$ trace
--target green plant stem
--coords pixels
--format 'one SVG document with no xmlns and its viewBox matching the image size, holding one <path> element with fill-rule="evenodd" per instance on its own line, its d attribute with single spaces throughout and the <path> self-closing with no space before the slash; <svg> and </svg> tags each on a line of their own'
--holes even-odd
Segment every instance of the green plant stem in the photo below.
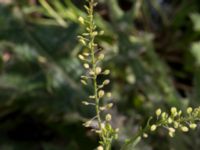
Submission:
<svg viewBox="0 0 200 150">
<path fill-rule="evenodd" d="M 141 129 L 143 130 L 139 130 L 134 137 L 132 137 L 129 141 L 125 143 L 121 149 L 122 150 L 133 150 L 136 145 L 140 142 L 141 138 L 141 136 L 145 133 L 146 129 Z"/>
<path fill-rule="evenodd" d="M 101 146 L 103 146 L 104 150 L 111 150 L 111 140 L 109 137 L 109 135 L 105 134 L 105 130 L 102 124 L 103 123 L 101 118 L 100 101 L 101 97 L 99 96 L 98 89 L 97 79 L 98 73 L 96 72 L 97 62 L 98 58 L 96 58 L 95 51 L 96 46 L 95 42 L 95 38 L 97 34 L 96 27 L 94 23 L 94 4 L 95 6 L 94 0 L 89 0 L 88 17 L 88 26 L 89 24 L 87 31 L 88 29 L 89 35 L 89 39 L 88 48 L 90 52 L 91 58 L 91 64 L 93 75 L 92 81 L 93 83 L 93 93 L 94 91 L 93 95 L 95 99 L 95 109 L 98 123 L 99 129 L 99 135 L 101 142 Z"/>
<path fill-rule="evenodd" d="M 93 34 L 94 30 L 94 25 L 93 21 L 94 23 L 93 12 L 94 7 L 93 5 L 94 1 L 92 0 L 89 2 L 90 12 L 89 10 L 90 24 L 89 22 L 90 29 L 89 34 L 90 32 L 90 39 L 91 37 L 89 47 L 91 54 L 92 60 L 91 64 L 92 62 L 92 69 L 94 73 L 93 82 L 94 93 L 95 99 L 95 107 L 98 123 L 100 131 L 102 131 L 101 119 L 99 105 L 99 100 L 100 100 L 98 96 L 97 79 L 97 74 L 95 73 L 96 65 L 95 54 L 94 47 L 93 43 L 94 45 L 94 40 L 95 38 Z M 100 137 L 104 142 L 104 138 L 102 134 Z"/>
<path fill-rule="evenodd" d="M 142 129 L 139 130 L 135 135 L 136 136 L 134 136 L 122 146 L 121 150 L 134 150 L 135 146 L 141 141 L 141 138 L 145 132 L 146 134 L 150 127 L 150 122 L 152 119 L 152 117 L 150 117 L 147 122 L 146 126 Z"/>
</svg>

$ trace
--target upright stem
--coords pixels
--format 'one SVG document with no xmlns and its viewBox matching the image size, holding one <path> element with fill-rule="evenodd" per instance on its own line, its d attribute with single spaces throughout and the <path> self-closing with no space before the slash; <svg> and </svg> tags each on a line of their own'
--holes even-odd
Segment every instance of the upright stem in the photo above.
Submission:
<svg viewBox="0 0 200 150">
<path fill-rule="evenodd" d="M 89 10 L 90 24 L 89 22 L 90 29 L 89 34 L 90 32 L 91 43 L 90 41 L 89 47 L 91 52 L 92 62 L 92 69 L 94 73 L 93 82 L 94 93 L 95 99 L 95 108 L 98 121 L 98 123 L 100 130 L 102 130 L 101 119 L 100 115 L 99 102 L 98 92 L 97 83 L 97 75 L 95 70 L 96 68 L 95 52 L 94 47 L 94 41 L 95 37 L 93 33 L 94 31 L 94 20 L 93 15 L 94 5 L 93 7 L 94 3 L 94 0 L 92 0 L 89 2 L 90 12 Z M 103 137 L 102 137 L 103 139 L 105 138 Z"/>
<path fill-rule="evenodd" d="M 118 130 L 113 129 L 110 123 L 110 122 L 112 118 L 111 114 L 106 114 L 105 116 L 105 120 L 101 118 L 101 112 L 109 109 L 112 107 L 112 103 L 100 106 L 100 101 L 104 96 L 105 98 L 104 86 L 109 84 L 110 80 L 106 79 L 102 83 L 98 83 L 97 80 L 98 75 L 102 74 L 103 75 L 107 75 L 111 72 L 108 70 L 102 71 L 101 67 L 96 63 L 104 59 L 104 54 L 100 53 L 101 54 L 96 54 L 96 49 L 98 49 L 98 47 L 95 41 L 96 36 L 101 35 L 102 32 L 99 32 L 94 22 L 94 8 L 96 4 L 94 0 L 87 0 L 88 4 L 85 8 L 88 13 L 87 18 L 85 19 L 79 16 L 79 20 L 82 25 L 85 25 L 86 31 L 86 33 L 81 34 L 83 35 L 78 36 L 79 40 L 83 46 L 86 46 L 89 52 L 90 53 L 83 53 L 83 55 L 80 54 L 79 57 L 82 61 L 86 61 L 83 65 L 86 70 L 89 71 L 89 76 L 87 72 L 86 76 L 82 76 L 82 78 L 81 82 L 85 85 L 87 84 L 87 80 L 92 78 L 93 90 L 93 95 L 91 95 L 92 99 L 94 99 L 94 103 L 83 102 L 85 103 L 83 104 L 89 105 L 91 104 L 95 106 L 95 110 L 96 114 L 95 119 L 97 120 L 98 124 L 98 129 L 94 129 L 99 135 L 100 139 L 100 143 L 99 141 L 100 146 L 98 148 L 106 150 L 111 150 L 111 144 L 114 137 L 115 137 L 116 139 Z M 92 119 L 84 123 L 86 127 L 90 126 L 93 119 Z M 106 96 L 111 94 L 105 93 L 107 94 Z"/>
</svg>

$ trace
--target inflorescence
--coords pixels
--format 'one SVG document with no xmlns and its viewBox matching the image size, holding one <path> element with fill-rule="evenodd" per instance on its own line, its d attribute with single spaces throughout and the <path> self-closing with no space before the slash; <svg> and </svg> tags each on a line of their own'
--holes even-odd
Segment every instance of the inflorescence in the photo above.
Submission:
<svg viewBox="0 0 200 150">
<path fill-rule="evenodd" d="M 94 106 L 96 111 L 96 115 L 91 119 L 84 123 L 85 128 L 86 127 L 92 127 L 92 123 L 96 121 L 98 122 L 98 127 L 91 130 L 95 131 L 99 135 L 100 139 L 100 146 L 96 149 L 101 150 L 110 150 L 111 146 L 112 140 L 117 138 L 118 129 L 115 129 L 112 127 L 110 122 L 112 118 L 112 115 L 108 113 L 106 115 L 105 111 L 109 110 L 113 105 L 113 103 L 109 103 L 105 104 L 102 102 L 104 98 L 108 98 L 107 99 L 111 98 L 112 94 L 110 92 L 106 92 L 104 89 L 105 85 L 106 86 L 110 83 L 110 79 L 106 79 L 101 83 L 97 82 L 97 77 L 101 75 L 102 76 L 106 76 L 110 74 L 110 70 L 106 69 L 102 69 L 101 64 L 101 63 L 104 59 L 104 57 L 103 50 L 99 48 L 98 44 L 96 42 L 96 37 L 99 36 L 103 35 L 104 33 L 103 31 L 99 31 L 96 26 L 94 20 L 94 7 L 98 4 L 93 0 L 87 0 L 88 4 L 83 7 L 86 9 L 87 15 L 86 17 L 79 17 L 78 19 L 81 25 L 85 28 L 85 32 L 78 36 L 78 40 L 82 45 L 84 50 L 78 56 L 78 57 L 83 63 L 83 67 L 84 67 L 86 71 L 85 75 L 81 75 L 81 82 L 83 85 L 87 85 L 91 83 L 92 81 L 93 92 L 88 98 L 88 100 L 81 102 L 85 105 L 89 105 Z"/>
<path fill-rule="evenodd" d="M 180 110 L 179 109 L 178 111 L 176 107 L 172 107 L 170 111 L 170 113 L 164 112 L 162 112 L 162 110 L 160 108 L 155 111 L 156 119 L 156 123 L 151 125 L 149 129 L 151 130 L 149 131 L 154 131 L 159 127 L 163 127 L 167 130 L 170 137 L 174 137 L 176 130 L 179 130 L 183 132 L 188 132 L 190 128 L 191 129 L 196 129 L 197 127 L 197 123 L 200 119 L 200 107 L 198 107 L 194 109 L 192 107 L 188 107 L 185 113 L 184 113 Z"/>
</svg>

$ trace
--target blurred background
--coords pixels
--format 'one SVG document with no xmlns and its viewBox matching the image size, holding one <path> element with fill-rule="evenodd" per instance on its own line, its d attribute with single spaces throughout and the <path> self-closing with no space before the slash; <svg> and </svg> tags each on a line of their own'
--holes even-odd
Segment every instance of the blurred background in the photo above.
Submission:
<svg viewBox="0 0 200 150">
<path fill-rule="evenodd" d="M 93 150 L 98 144 L 98 137 L 88 129 L 81 126 L 84 120 L 94 115 L 94 109 L 83 106 L 81 103 L 91 91 L 90 87 L 83 87 L 80 83 L 80 76 L 85 72 L 77 56 L 82 49 L 77 40 L 77 35 L 83 32 L 83 28 L 78 24 L 77 17 L 86 15 L 83 7 L 85 0 L 0 0 L 0 150 Z M 116 104 L 111 112 L 114 126 L 120 128 L 120 137 L 113 145 L 113 149 L 118 150 L 125 139 L 134 135 L 140 125 L 144 125 L 148 117 L 153 114 L 155 109 L 159 107 L 167 111 L 172 105 L 184 110 L 188 106 L 199 106 L 200 100 L 200 1 L 196 0 L 98 0 L 99 4 L 96 8 L 95 18 L 98 27 L 104 30 L 105 34 L 97 39 L 100 45 L 104 49 L 107 56 L 103 66 L 111 70 L 110 78 L 112 82 L 108 88 L 113 94 L 112 101 Z M 148 139 L 144 139 L 138 146 L 137 150 L 189 150 L 199 150 L 200 144 L 200 130 L 192 131 L 186 134 L 177 133 L 174 139 L 169 138 L 166 131 L 162 129 L 150 135 Z"/>
</svg>

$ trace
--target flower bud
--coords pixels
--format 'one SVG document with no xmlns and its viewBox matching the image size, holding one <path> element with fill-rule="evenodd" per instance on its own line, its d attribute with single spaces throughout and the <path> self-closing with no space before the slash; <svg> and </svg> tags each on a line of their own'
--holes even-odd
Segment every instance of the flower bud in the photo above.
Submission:
<svg viewBox="0 0 200 150">
<path fill-rule="evenodd" d="M 89 73 L 89 75 L 93 76 L 95 74 L 94 71 L 90 70 Z"/>
<path fill-rule="evenodd" d="M 80 39 L 79 40 L 79 41 L 81 44 L 86 45 L 86 43 L 84 39 L 82 38 Z"/>
<path fill-rule="evenodd" d="M 175 129 L 171 127 L 167 129 L 169 130 L 169 136 L 172 137 L 174 137 Z"/>
<path fill-rule="evenodd" d="M 92 36 L 97 36 L 98 34 L 97 30 L 96 32 L 95 30 L 92 34 Z"/>
<path fill-rule="evenodd" d="M 87 85 L 87 82 L 85 80 L 81 80 L 81 82 L 83 85 Z"/>
<path fill-rule="evenodd" d="M 162 111 L 161 111 L 160 107 L 159 109 L 157 109 L 155 113 L 156 113 L 156 116 L 160 116 Z"/>
<path fill-rule="evenodd" d="M 90 120 L 86 122 L 83 124 L 85 127 L 90 127 L 92 123 L 92 121 Z"/>
<path fill-rule="evenodd" d="M 90 104 L 86 101 L 82 101 L 82 104 L 87 105 L 88 105 Z"/>
<path fill-rule="evenodd" d="M 83 55 L 88 57 L 90 54 L 86 52 L 84 52 Z"/>
<path fill-rule="evenodd" d="M 191 114 L 192 110 L 193 111 L 192 107 L 188 107 L 187 109 L 187 113 L 190 114 Z"/>
<path fill-rule="evenodd" d="M 168 133 L 170 137 L 174 137 L 174 132 L 172 132 L 168 131 L 170 132 Z"/>
<path fill-rule="evenodd" d="M 113 103 L 110 103 L 105 106 L 109 109 L 113 107 Z"/>
<path fill-rule="evenodd" d="M 188 132 L 189 131 L 188 127 L 184 126 L 182 126 L 181 129 L 183 132 Z"/>
<path fill-rule="evenodd" d="M 171 117 L 169 117 L 167 121 L 168 121 L 168 122 L 170 125 L 173 121 Z"/>
<path fill-rule="evenodd" d="M 143 133 L 143 137 L 146 138 L 148 138 L 148 134 L 147 133 Z"/>
<path fill-rule="evenodd" d="M 89 98 L 91 99 L 95 99 L 95 96 L 94 95 L 90 95 Z"/>
<path fill-rule="evenodd" d="M 111 98 L 112 97 L 112 93 L 110 92 L 109 91 L 106 95 L 107 98 Z"/>
<path fill-rule="evenodd" d="M 103 29 L 102 31 L 99 32 L 99 35 L 103 35 L 104 33 Z"/>
<path fill-rule="evenodd" d="M 167 129 L 171 132 L 175 132 L 175 129 L 171 127 Z"/>
<path fill-rule="evenodd" d="M 95 72 L 97 75 L 101 73 L 102 70 L 101 67 L 96 67 Z"/>
<path fill-rule="evenodd" d="M 99 98 L 103 97 L 105 93 L 103 90 L 100 90 L 98 93 Z"/>
<path fill-rule="evenodd" d="M 110 74 L 110 70 L 106 70 L 102 73 L 105 75 L 106 75 Z"/>
<path fill-rule="evenodd" d="M 85 67 L 83 68 L 89 69 L 90 65 L 89 67 L 89 64 L 85 63 L 83 66 Z"/>
<path fill-rule="evenodd" d="M 80 54 L 78 56 L 80 60 L 85 60 L 84 56 Z"/>
<path fill-rule="evenodd" d="M 78 19 L 78 21 L 82 24 L 84 24 L 84 18 L 80 16 Z"/>
<path fill-rule="evenodd" d="M 115 132 L 119 132 L 119 128 L 117 128 L 116 127 Z"/>
<path fill-rule="evenodd" d="M 105 119 L 107 122 L 111 121 L 112 117 L 110 114 L 107 114 L 105 118 Z"/>
<path fill-rule="evenodd" d="M 163 112 L 161 115 L 164 120 L 167 116 L 166 112 Z"/>
<path fill-rule="evenodd" d="M 178 115 L 177 114 L 177 108 L 176 107 L 172 107 L 171 110 L 171 114 L 174 116 Z"/>
<path fill-rule="evenodd" d="M 110 80 L 105 80 L 103 83 L 103 85 L 108 85 L 110 82 Z"/>
<path fill-rule="evenodd" d="M 98 145 L 97 150 L 103 150 L 105 149 L 101 146 L 99 146 Z"/>
<path fill-rule="evenodd" d="M 151 125 L 150 129 L 151 131 L 155 131 L 157 128 L 158 127 L 154 124 L 152 125 Z"/>
<path fill-rule="evenodd" d="M 103 60 L 105 56 L 103 55 L 105 54 L 100 54 L 98 58 L 99 60 Z"/>
<path fill-rule="evenodd" d="M 101 123 L 102 130 L 103 129 L 105 128 L 105 123 Z"/>
<path fill-rule="evenodd" d="M 194 123 L 192 123 L 188 126 L 192 129 L 194 129 L 198 126 Z"/>
<path fill-rule="evenodd" d="M 179 123 L 175 121 L 173 124 L 174 124 L 174 128 L 178 128 L 179 127 Z"/>
<path fill-rule="evenodd" d="M 180 111 L 179 109 L 178 115 L 180 116 L 182 113 L 181 109 Z"/>
</svg>

